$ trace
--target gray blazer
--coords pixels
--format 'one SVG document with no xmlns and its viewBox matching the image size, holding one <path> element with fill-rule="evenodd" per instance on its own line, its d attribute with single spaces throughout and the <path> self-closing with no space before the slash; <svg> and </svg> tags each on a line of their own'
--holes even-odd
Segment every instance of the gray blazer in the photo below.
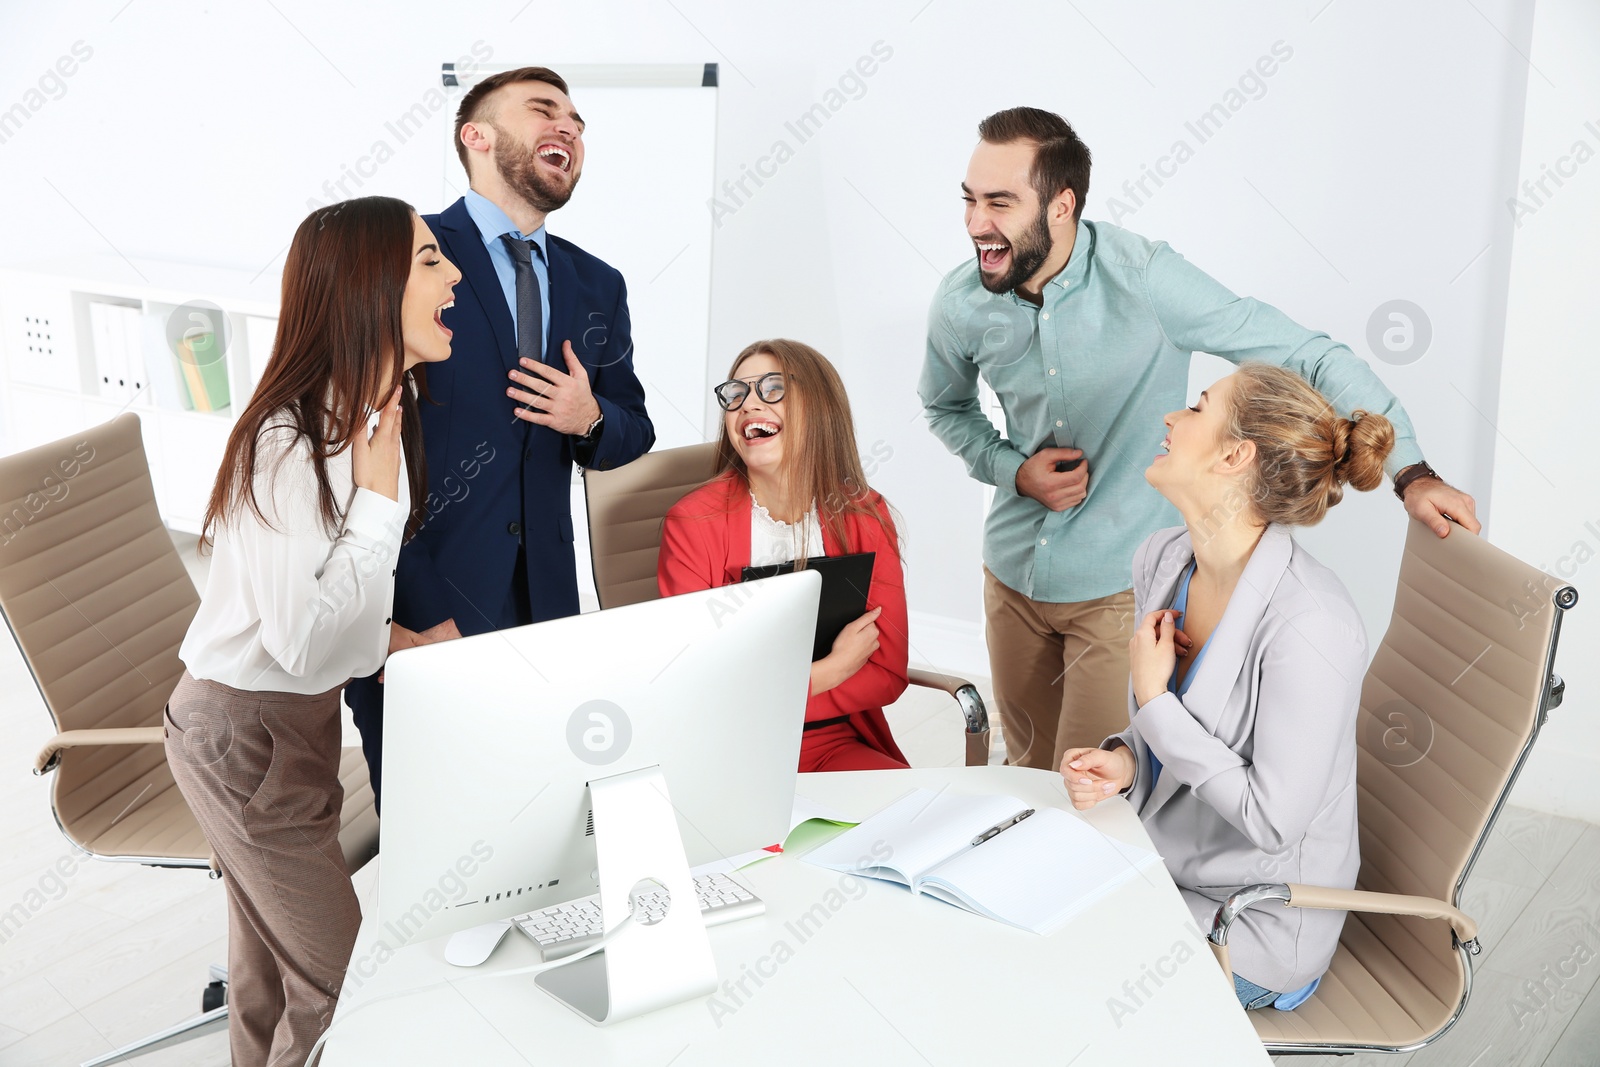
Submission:
<svg viewBox="0 0 1600 1067">
<path fill-rule="evenodd" d="M 1127 793 L 1202 931 L 1209 932 L 1217 907 L 1232 891 L 1257 882 L 1294 882 L 1338 888 L 1353 888 L 1359 868 L 1355 724 L 1368 653 L 1364 629 L 1356 607 L 1338 577 L 1296 544 L 1287 526 L 1269 525 L 1250 559 L 1181 701 L 1170 691 L 1135 709 L 1130 691 L 1131 726 L 1105 743 L 1125 743 L 1136 755 L 1136 778 Z M 1345 913 L 1271 906 L 1249 909 L 1231 928 L 1229 942 L 1234 972 L 1270 990 L 1292 992 L 1325 972 L 1336 948 Z M 1137 617 L 1172 604 L 1182 572 L 1194 555 L 1186 527 L 1157 531 L 1142 544 L 1132 562 Z M 1164 765 L 1153 790 L 1149 786 L 1152 750 Z"/>
</svg>

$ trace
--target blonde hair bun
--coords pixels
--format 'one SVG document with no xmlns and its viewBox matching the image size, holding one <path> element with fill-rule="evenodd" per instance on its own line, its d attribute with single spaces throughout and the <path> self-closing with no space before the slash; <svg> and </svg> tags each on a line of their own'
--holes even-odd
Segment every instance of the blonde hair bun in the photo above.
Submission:
<svg viewBox="0 0 1600 1067">
<path fill-rule="evenodd" d="M 1371 491 L 1382 484 L 1385 460 L 1393 449 L 1395 438 L 1393 424 L 1385 417 L 1361 410 L 1355 410 L 1350 419 L 1335 419 L 1333 453 L 1338 457 L 1333 468 L 1334 477 L 1360 491 Z"/>
<path fill-rule="evenodd" d="M 1281 367 L 1260 363 L 1247 363 L 1238 367 L 1229 401 L 1228 432 L 1234 439 L 1254 442 L 1257 460 L 1249 475 L 1249 492 L 1258 516 L 1267 522 L 1308 527 L 1321 521 L 1328 509 L 1340 501 L 1346 484 L 1364 492 L 1382 484 L 1385 461 L 1395 445 L 1394 425 L 1381 414 L 1358 410 L 1349 418 L 1341 417 L 1324 396 L 1300 376 Z"/>
</svg>

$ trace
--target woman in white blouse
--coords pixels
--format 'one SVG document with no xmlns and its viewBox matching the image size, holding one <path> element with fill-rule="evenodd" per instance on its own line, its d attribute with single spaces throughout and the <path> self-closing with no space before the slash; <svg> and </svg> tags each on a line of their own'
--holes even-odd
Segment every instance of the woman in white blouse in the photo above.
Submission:
<svg viewBox="0 0 1600 1067">
<path fill-rule="evenodd" d="M 417 635 L 390 636 L 395 560 L 403 538 L 414 528 L 427 483 L 416 405 L 426 391 L 421 365 L 450 357 L 450 334 L 439 319 L 461 274 L 440 252 L 433 235 L 408 204 L 387 197 L 365 197 L 318 209 L 301 222 L 286 258 L 279 323 L 272 358 L 231 434 L 204 521 L 215 555 L 198 611 L 179 652 L 187 669 L 167 705 L 166 750 L 176 780 L 218 859 L 229 902 L 230 1040 L 234 1067 L 298 1066 L 331 1017 L 361 917 L 338 841 L 342 790 L 338 777 L 341 746 L 340 694 L 347 680 L 376 671 L 392 645 L 416 643 Z"/>
</svg>

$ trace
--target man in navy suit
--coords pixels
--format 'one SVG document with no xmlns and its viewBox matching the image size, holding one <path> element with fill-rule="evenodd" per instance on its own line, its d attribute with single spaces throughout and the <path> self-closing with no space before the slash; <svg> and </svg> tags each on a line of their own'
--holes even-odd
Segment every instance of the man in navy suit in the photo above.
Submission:
<svg viewBox="0 0 1600 1067">
<path fill-rule="evenodd" d="M 433 403 L 419 405 L 430 489 L 422 527 L 399 555 L 390 650 L 572 615 L 579 611 L 570 496 L 572 467 L 609 469 L 637 459 L 655 442 L 642 387 L 634 371 L 625 285 L 619 272 L 575 245 L 545 232 L 545 216 L 567 203 L 582 171 L 584 122 L 574 109 L 564 79 L 546 68 L 530 67 L 490 76 L 468 91 L 456 116 L 456 148 L 469 177 L 470 191 L 440 214 L 425 217 L 443 252 L 463 273 L 453 304 L 442 311 L 440 327 L 453 335 L 451 360 L 430 367 L 425 381 Z M 354 680 L 345 691 L 362 738 L 375 796 L 381 788 L 382 689 L 376 678 Z"/>
</svg>

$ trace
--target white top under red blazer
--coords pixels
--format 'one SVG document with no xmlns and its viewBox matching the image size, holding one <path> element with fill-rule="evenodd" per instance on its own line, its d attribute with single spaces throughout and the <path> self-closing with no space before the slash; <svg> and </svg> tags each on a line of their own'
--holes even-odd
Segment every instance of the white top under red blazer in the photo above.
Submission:
<svg viewBox="0 0 1600 1067">
<path fill-rule="evenodd" d="M 178 654 L 192 676 L 248 691 L 314 694 L 326 692 L 378 669 L 388 653 L 396 560 L 410 507 L 408 478 L 402 458 L 397 501 L 353 484 L 350 449 L 326 460 L 327 474 L 343 521 L 331 536 L 319 514 L 317 485 L 308 442 L 290 426 L 275 419 L 262 434 L 253 486 L 265 523 L 245 504 L 215 527 L 213 556 L 201 603 Z"/>
</svg>

